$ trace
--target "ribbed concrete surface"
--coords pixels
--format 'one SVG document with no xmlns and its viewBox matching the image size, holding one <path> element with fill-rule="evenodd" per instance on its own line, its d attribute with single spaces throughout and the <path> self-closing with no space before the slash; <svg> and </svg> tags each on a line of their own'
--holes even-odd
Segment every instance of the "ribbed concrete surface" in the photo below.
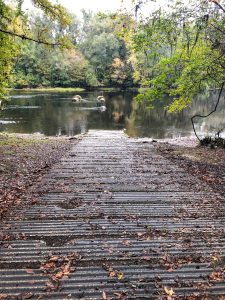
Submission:
<svg viewBox="0 0 225 300">
<path fill-rule="evenodd" d="M 42 193 L 37 205 L 15 211 L 14 215 L 2 223 L 3 239 L 1 245 L 0 276 L 0 299 L 170 299 L 221 299 L 225 295 L 224 268 L 225 242 L 225 230 L 224 199 L 209 190 L 209 188 L 157 153 L 152 144 L 129 138 L 119 131 L 90 131 L 84 139 L 72 149 L 70 153 L 57 164 L 43 181 Z M 51 281 L 72 252 L 77 258 L 69 262 L 73 267 L 68 274 L 56 282 Z M 57 257 L 57 268 L 48 272 L 42 267 L 53 257 Z"/>
</svg>

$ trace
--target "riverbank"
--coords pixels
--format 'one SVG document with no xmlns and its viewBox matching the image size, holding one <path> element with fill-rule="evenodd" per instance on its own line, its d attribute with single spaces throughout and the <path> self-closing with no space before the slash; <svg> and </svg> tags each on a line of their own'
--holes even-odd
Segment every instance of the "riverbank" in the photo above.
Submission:
<svg viewBox="0 0 225 300">
<path fill-rule="evenodd" d="M 184 139 L 164 140 L 163 142 L 159 142 L 155 143 L 155 146 L 160 153 L 160 154 L 169 159 L 173 162 L 184 168 L 188 173 L 194 176 L 207 183 L 214 191 L 224 195 L 225 191 L 225 149 L 219 148 L 212 149 L 209 147 L 204 147 L 199 145 L 196 139 L 188 138 L 182 138 Z"/>
<path fill-rule="evenodd" d="M 129 87 L 125 88 L 119 87 L 100 87 L 82 88 L 78 88 L 80 87 L 74 88 L 63 88 L 59 87 L 51 88 L 52 87 L 47 88 L 43 87 L 44 88 L 29 88 L 13 89 L 13 88 L 8 90 L 11 92 L 12 91 L 30 92 L 57 93 L 69 93 L 78 92 L 76 93 L 88 91 L 109 92 L 118 91 L 124 90 L 131 91 L 137 91 L 139 90 L 138 87 Z"/>
<path fill-rule="evenodd" d="M 0 218 L 2 218 L 11 212 L 12 207 L 18 206 L 22 206 L 26 204 L 36 204 L 36 192 L 38 185 L 41 181 L 43 176 L 47 173 L 51 166 L 59 160 L 70 149 L 72 144 L 70 139 L 66 137 L 48 137 L 37 134 L 0 134 L 0 213 Z"/>
<path fill-rule="evenodd" d="M 55 88 L 31 88 L 15 89 L 10 89 L 10 91 L 14 91 L 29 92 L 41 92 L 46 93 L 44 92 L 55 93 L 64 93 L 69 92 L 67 93 L 78 92 L 82 92 L 86 90 L 83 88 L 63 88 L 57 87 Z"/>
</svg>

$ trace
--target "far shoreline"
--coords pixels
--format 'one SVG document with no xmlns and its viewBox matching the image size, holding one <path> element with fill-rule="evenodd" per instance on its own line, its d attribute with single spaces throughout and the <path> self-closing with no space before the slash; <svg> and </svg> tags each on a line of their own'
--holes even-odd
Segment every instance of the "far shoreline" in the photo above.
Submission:
<svg viewBox="0 0 225 300">
<path fill-rule="evenodd" d="M 61 87 L 47 87 L 27 88 L 9 88 L 8 91 L 11 92 L 39 92 L 60 93 L 64 93 L 83 92 L 95 91 L 102 92 L 123 91 L 134 91 L 138 92 L 139 88 L 140 87 L 104 87 L 99 86 L 97 87 L 83 87 L 85 88 L 77 87 L 69 87 L 65 88 Z"/>
<path fill-rule="evenodd" d="M 9 89 L 9 92 L 15 92 L 13 91 L 20 92 L 43 92 L 60 93 L 64 93 L 69 92 L 67 93 L 78 92 L 83 92 L 87 90 L 83 88 L 62 88 L 58 87 L 56 88 L 20 88 L 15 88 Z"/>
</svg>

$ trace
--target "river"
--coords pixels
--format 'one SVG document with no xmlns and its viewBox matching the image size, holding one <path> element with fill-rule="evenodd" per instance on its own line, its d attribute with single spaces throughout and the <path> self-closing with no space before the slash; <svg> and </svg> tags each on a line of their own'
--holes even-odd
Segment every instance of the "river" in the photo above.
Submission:
<svg viewBox="0 0 225 300">
<path fill-rule="evenodd" d="M 11 133 L 41 133 L 48 136 L 63 135 L 73 136 L 73 135 L 86 132 L 89 129 L 100 129 L 121 130 L 125 129 L 128 135 L 134 137 L 149 137 L 157 139 L 184 137 L 189 137 L 193 136 L 193 132 L 190 120 L 190 117 L 197 113 L 206 114 L 213 108 L 217 98 L 217 91 L 197 97 L 190 108 L 186 109 L 179 113 L 172 114 L 167 112 L 163 107 L 164 103 L 158 102 L 156 107 L 152 110 L 148 110 L 143 107 L 139 107 L 134 98 L 136 92 L 127 91 L 125 92 L 112 91 L 103 93 L 106 100 L 106 111 L 101 112 L 96 109 L 96 97 L 102 93 L 98 91 L 92 92 L 83 92 L 79 94 L 88 101 L 83 104 L 77 104 L 72 102 L 72 98 L 75 93 L 50 93 L 15 91 L 11 94 L 11 98 L 4 110 L 0 112 L 0 131 Z M 196 120 L 196 125 L 197 131 L 201 136 L 211 134 L 225 127 L 225 108 L 224 99 L 221 97 L 221 102 L 217 113 L 206 119 Z"/>
</svg>

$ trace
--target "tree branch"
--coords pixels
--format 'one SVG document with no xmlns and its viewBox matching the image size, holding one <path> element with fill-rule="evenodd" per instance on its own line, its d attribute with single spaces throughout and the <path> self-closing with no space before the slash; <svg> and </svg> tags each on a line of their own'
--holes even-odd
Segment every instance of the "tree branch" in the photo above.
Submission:
<svg viewBox="0 0 225 300">
<path fill-rule="evenodd" d="M 59 22 L 62 26 L 69 25 L 70 25 L 72 21 L 71 16 L 69 13 L 62 5 L 58 4 L 52 4 L 51 1 L 47 0 L 31 0 L 31 1 L 35 6 L 39 8 L 47 15 L 48 15 Z"/>
<path fill-rule="evenodd" d="M 42 1 L 36 0 L 37 1 L 33 1 L 34 5 L 38 6 L 47 11 L 51 14 L 56 18 L 59 18 L 60 16 L 60 12 L 58 12 L 58 13 L 54 11 L 54 9 L 50 6 L 44 5 Z"/>
<path fill-rule="evenodd" d="M 194 119 L 198 117 L 199 118 L 206 118 L 208 117 L 215 112 L 216 112 L 218 106 L 220 101 L 221 96 L 225 83 L 224 81 L 221 86 L 218 98 L 216 104 L 214 108 L 211 112 L 206 115 L 203 115 L 197 114 L 191 117 L 191 120 L 194 133 L 198 140 L 201 142 L 201 140 L 197 134 L 194 123 Z"/>
<path fill-rule="evenodd" d="M 215 4 L 225 13 L 225 8 L 216 0 L 211 1 Z"/>
<path fill-rule="evenodd" d="M 50 46 L 62 46 L 62 44 L 60 43 L 52 43 L 45 41 L 40 40 L 26 36 L 25 34 L 18 34 L 14 32 L 8 31 L 0 28 L 0 32 L 14 36 L 19 37 L 19 38 L 31 41 L 41 44 L 42 44 Z"/>
<path fill-rule="evenodd" d="M 225 34 L 225 31 L 212 24 L 209 25 L 211 26 L 215 29 L 219 31 L 223 34 Z"/>
</svg>

